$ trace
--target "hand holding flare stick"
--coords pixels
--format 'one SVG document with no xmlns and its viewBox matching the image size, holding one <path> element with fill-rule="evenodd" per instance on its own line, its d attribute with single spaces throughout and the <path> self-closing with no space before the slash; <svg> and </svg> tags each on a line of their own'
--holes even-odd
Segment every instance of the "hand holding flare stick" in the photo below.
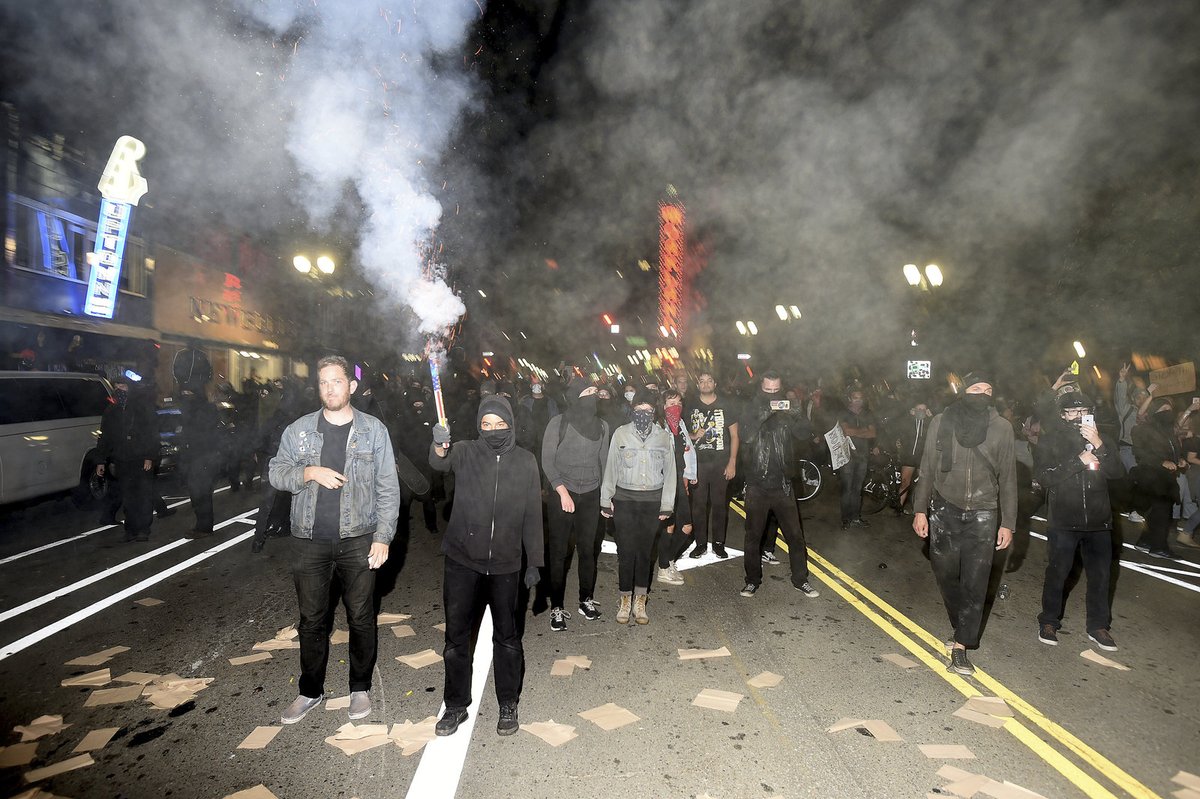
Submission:
<svg viewBox="0 0 1200 799">
<path fill-rule="evenodd" d="M 440 374 L 438 362 L 442 354 L 442 349 L 435 347 L 432 338 L 427 347 L 427 353 L 431 375 L 431 379 L 438 422 L 438 426 L 448 431 L 448 421 L 445 411 L 444 400 L 440 380 Z M 449 449 L 449 440 L 445 442 L 437 442 L 443 454 Z M 435 440 L 440 438 L 435 429 Z"/>
</svg>

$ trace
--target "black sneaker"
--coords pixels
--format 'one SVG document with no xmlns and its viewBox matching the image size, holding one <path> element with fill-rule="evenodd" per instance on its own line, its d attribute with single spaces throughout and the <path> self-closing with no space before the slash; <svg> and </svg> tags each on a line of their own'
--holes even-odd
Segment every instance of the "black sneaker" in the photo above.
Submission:
<svg viewBox="0 0 1200 799">
<path fill-rule="evenodd" d="M 468 719 L 468 712 L 467 708 L 447 708 L 443 715 L 437 722 L 435 726 L 435 732 L 437 736 L 450 736 L 456 732 L 460 724 Z"/>
<path fill-rule="evenodd" d="M 702 546 L 697 544 L 689 554 L 689 558 L 698 559 L 704 556 L 707 551 L 707 546 Z"/>
<path fill-rule="evenodd" d="M 1159 549 L 1157 550 L 1149 550 L 1148 554 L 1152 557 L 1163 559 L 1175 559 L 1176 555 L 1174 552 L 1168 549 Z"/>
<path fill-rule="evenodd" d="M 251 545 L 251 554 L 258 554 L 263 551 L 266 539 L 254 538 Z"/>
<path fill-rule="evenodd" d="M 747 583 L 740 592 L 741 597 L 753 597 L 758 589 L 758 586 L 752 583 Z"/>
<path fill-rule="evenodd" d="M 578 610 L 582 617 L 590 621 L 599 619 L 601 615 L 598 605 L 593 599 L 589 598 L 580 602 Z"/>
<path fill-rule="evenodd" d="M 1058 640 L 1056 628 L 1051 624 L 1041 624 L 1039 628 L 1038 638 L 1043 643 L 1053 646 L 1058 645 Z"/>
<path fill-rule="evenodd" d="M 852 520 L 848 523 L 850 527 L 859 528 L 867 528 L 871 526 L 869 522 L 861 518 L 857 518 Z"/>
<path fill-rule="evenodd" d="M 565 631 L 567 628 L 566 619 L 570 618 L 570 614 L 561 607 L 551 608 L 550 615 L 550 627 L 552 631 Z"/>
<path fill-rule="evenodd" d="M 768 565 L 778 565 L 780 561 L 776 556 L 774 552 L 768 551 L 764 551 L 761 556 L 761 562 Z"/>
<path fill-rule="evenodd" d="M 818 598 L 821 594 L 811 586 L 810 582 L 806 580 L 800 586 L 794 586 L 795 588 L 805 594 L 806 597 L 811 598 Z"/>
<path fill-rule="evenodd" d="M 1107 651 L 1117 651 L 1118 648 L 1113 638 L 1107 629 L 1099 629 L 1088 633 L 1088 638 L 1101 649 Z"/>
<path fill-rule="evenodd" d="M 975 668 L 967 656 L 965 649 L 955 648 L 951 650 L 949 666 L 947 670 L 962 675 L 968 676 L 974 674 Z"/>
<path fill-rule="evenodd" d="M 516 703 L 506 703 L 500 705 L 500 713 L 499 720 L 497 724 L 497 734 L 503 736 L 511 735 L 517 732 L 519 728 L 518 716 Z"/>
<path fill-rule="evenodd" d="M 724 545 L 714 543 L 712 548 L 714 553 L 718 558 L 723 559 L 728 559 L 729 556 Z"/>
</svg>

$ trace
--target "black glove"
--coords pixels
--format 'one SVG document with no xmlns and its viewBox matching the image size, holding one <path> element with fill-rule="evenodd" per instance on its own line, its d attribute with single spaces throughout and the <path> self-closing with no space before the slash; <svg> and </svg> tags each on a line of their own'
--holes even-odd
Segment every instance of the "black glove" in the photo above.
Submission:
<svg viewBox="0 0 1200 799">
<path fill-rule="evenodd" d="M 450 444 L 451 440 L 450 432 L 448 427 L 439 423 L 432 428 L 432 435 L 434 444 L 440 447 Z"/>
<path fill-rule="evenodd" d="M 529 566 L 526 571 L 524 578 L 524 583 L 527 588 L 531 590 L 537 585 L 540 580 L 540 573 L 537 567 Z"/>
</svg>

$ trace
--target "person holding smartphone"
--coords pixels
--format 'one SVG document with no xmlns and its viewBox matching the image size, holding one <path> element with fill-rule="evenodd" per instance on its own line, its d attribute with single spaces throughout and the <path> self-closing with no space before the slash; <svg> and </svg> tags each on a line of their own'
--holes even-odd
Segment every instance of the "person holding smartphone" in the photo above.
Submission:
<svg viewBox="0 0 1200 799">
<path fill-rule="evenodd" d="M 1090 400 L 1079 391 L 1061 395 L 1058 402 L 1059 415 L 1045 415 L 1043 433 L 1035 454 L 1036 479 L 1046 488 L 1048 559 L 1044 580 L 1038 639 L 1048 645 L 1058 645 L 1057 632 L 1061 627 L 1068 580 L 1077 552 L 1081 553 L 1087 581 L 1086 600 L 1086 627 L 1089 640 L 1105 651 L 1115 651 L 1117 647 L 1110 632 L 1111 616 L 1109 585 L 1112 555 L 1112 513 L 1107 481 L 1120 478 L 1124 472 L 1117 448 L 1097 431 Z"/>
</svg>

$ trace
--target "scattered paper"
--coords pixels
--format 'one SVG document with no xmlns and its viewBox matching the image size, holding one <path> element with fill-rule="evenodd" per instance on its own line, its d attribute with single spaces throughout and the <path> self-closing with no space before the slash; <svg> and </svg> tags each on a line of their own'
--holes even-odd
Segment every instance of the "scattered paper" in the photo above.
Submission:
<svg viewBox="0 0 1200 799">
<path fill-rule="evenodd" d="M 279 798 L 263 785 L 258 785 L 226 796 L 222 799 L 277 799 Z"/>
<path fill-rule="evenodd" d="M 1111 668 L 1122 671 L 1130 671 L 1131 669 L 1126 666 L 1101 655 L 1089 649 L 1081 652 L 1081 657 L 1092 662 Z"/>
<path fill-rule="evenodd" d="M 92 707 L 133 701 L 142 697 L 143 689 L 142 685 L 130 685 L 118 688 L 100 689 L 92 691 L 83 707 Z"/>
<path fill-rule="evenodd" d="M 239 749 L 245 749 L 260 750 L 266 747 L 283 728 L 276 726 L 258 726 L 236 747 Z"/>
<path fill-rule="evenodd" d="M 893 653 L 881 655 L 882 659 L 890 662 L 902 668 L 907 669 L 918 667 L 920 664 L 902 655 Z"/>
<path fill-rule="evenodd" d="M 550 672 L 551 676 L 564 676 L 568 677 L 573 675 L 575 665 L 571 661 L 564 659 L 559 659 L 554 661 Z"/>
<path fill-rule="evenodd" d="M 34 787 L 11 798 L 14 799 L 65 799 L 65 797 L 61 797 L 39 787 Z"/>
<path fill-rule="evenodd" d="M 692 705 L 731 713 L 736 711 L 737 707 L 744 695 L 739 693 L 725 691 L 714 689 L 704 689 L 694 698 Z"/>
<path fill-rule="evenodd" d="M 975 756 L 967 746 L 959 745 L 921 744 L 918 747 L 922 754 L 931 759 L 975 759 Z"/>
<path fill-rule="evenodd" d="M 442 656 L 431 649 L 427 649 L 420 652 L 402 656 L 397 656 L 396 660 L 409 666 L 415 669 L 419 669 L 443 661 Z"/>
<path fill-rule="evenodd" d="M 300 644 L 298 640 L 291 640 L 275 638 L 264 641 L 255 643 L 252 648 L 255 651 L 270 651 L 296 649 L 300 649 Z"/>
<path fill-rule="evenodd" d="M 993 716 L 1006 718 L 1010 718 L 1014 716 L 1012 709 L 1008 707 L 1004 700 L 998 697 L 986 696 L 975 696 L 968 699 L 964 707 L 971 710 Z"/>
<path fill-rule="evenodd" d="M 387 735 L 389 731 L 387 724 L 371 724 L 355 725 L 351 721 L 338 728 L 336 737 L 342 740 L 352 740 L 359 739 L 381 735 Z"/>
<path fill-rule="evenodd" d="M 391 743 L 392 739 L 388 736 L 388 726 L 384 724 L 372 724 L 356 726 L 352 723 L 347 723 L 338 729 L 334 736 L 327 737 L 325 741 L 349 756 L 374 748 Z"/>
<path fill-rule="evenodd" d="M 63 773 L 92 765 L 96 763 L 91 755 L 85 753 L 39 769 L 35 769 L 25 773 L 23 777 L 26 782 L 36 782 Z"/>
<path fill-rule="evenodd" d="M 952 713 L 953 716 L 977 723 L 986 726 L 994 728 L 1002 728 L 1006 722 L 1006 719 L 975 711 L 965 705 Z"/>
<path fill-rule="evenodd" d="M 557 747 L 566 743 L 578 736 L 573 726 L 556 723 L 552 719 L 546 722 L 534 722 L 527 724 L 521 724 L 520 728 L 541 739 L 552 746 Z"/>
<path fill-rule="evenodd" d="M 349 630 L 334 630 L 330 638 L 330 645 L 336 645 L 345 644 L 349 642 Z"/>
<path fill-rule="evenodd" d="M 1190 789 L 1200 791 L 1200 776 L 1195 775 L 1181 770 L 1170 780 L 1180 785 Z"/>
<path fill-rule="evenodd" d="M 731 654 L 727 647 L 723 646 L 718 649 L 678 649 L 678 654 L 679 660 L 686 660 L 721 657 L 729 657 Z"/>
<path fill-rule="evenodd" d="M 377 619 L 377 626 L 386 626 L 396 624 L 400 622 L 409 620 L 413 617 L 409 614 L 397 613 L 379 613 Z"/>
<path fill-rule="evenodd" d="M 1046 799 L 1043 795 L 1036 793 L 1014 783 L 1006 781 L 1001 783 L 990 779 L 979 791 L 996 799 Z"/>
<path fill-rule="evenodd" d="M 152 681 L 144 690 L 143 694 L 149 703 L 157 709 L 169 710 L 194 699 L 198 692 L 205 689 L 215 678 L 181 678 L 175 673 Z"/>
<path fill-rule="evenodd" d="M 282 628 L 275 634 L 274 638 L 280 640 L 292 640 L 298 638 L 298 632 L 295 625 L 289 625 L 283 628 Z"/>
<path fill-rule="evenodd" d="M 35 719 L 27 725 L 14 726 L 13 731 L 21 734 L 21 743 L 34 741 L 45 736 L 55 734 L 72 725 L 63 723 L 63 717 L 59 715 L 44 715 Z"/>
<path fill-rule="evenodd" d="M 141 605 L 147 607 L 151 607 L 163 604 L 163 601 L 155 598 L 146 597 L 135 601 L 135 604 Z"/>
<path fill-rule="evenodd" d="M 992 779 L 984 775 L 972 774 L 960 780 L 951 783 L 943 787 L 943 791 L 948 791 L 958 796 L 969 799 L 982 790 L 993 783 Z"/>
<path fill-rule="evenodd" d="M 783 678 L 782 676 L 769 671 L 765 671 L 748 681 L 750 687 L 762 689 L 775 687 L 781 683 Z"/>
<path fill-rule="evenodd" d="M 261 651 L 251 655 L 236 657 L 228 659 L 229 665 L 236 666 L 272 659 L 273 657 L 270 652 L 265 652 Z"/>
<path fill-rule="evenodd" d="M 38 745 L 36 741 L 25 743 L 20 743 L 0 748 L 0 768 L 4 768 L 28 765 L 34 759 Z"/>
<path fill-rule="evenodd" d="M 609 703 L 577 714 L 581 717 L 592 722 L 605 731 L 609 731 L 638 721 L 641 719 L 631 712 L 613 703 Z"/>
<path fill-rule="evenodd" d="M 145 685 L 155 680 L 159 679 L 162 675 L 132 671 L 115 678 L 114 681 L 124 683 L 141 685 Z"/>
<path fill-rule="evenodd" d="M 444 633 L 446 630 L 446 626 L 445 622 L 434 625 L 433 624 L 433 628 L 438 630 Z"/>
<path fill-rule="evenodd" d="M 108 668 L 104 668 L 84 674 L 62 680 L 60 684 L 63 687 L 101 687 L 111 681 L 111 673 Z"/>
<path fill-rule="evenodd" d="M 436 716 L 430 716 L 416 724 L 407 719 L 403 724 L 393 724 L 389 736 L 401 750 L 403 756 L 409 756 L 419 751 L 430 741 L 436 737 Z"/>
<path fill-rule="evenodd" d="M 1200 799 L 1200 790 L 1197 790 L 1189 788 L 1182 788 L 1172 792 L 1172 796 L 1176 799 Z"/>
<path fill-rule="evenodd" d="M 404 624 L 402 625 L 398 625 L 391 628 L 393 635 L 397 638 L 411 637 L 416 635 L 415 630 L 410 625 Z"/>
<path fill-rule="evenodd" d="M 79 753 L 90 752 L 103 749 L 112 738 L 119 731 L 120 727 L 96 729 L 86 734 L 80 743 L 72 750 L 72 753 Z"/>
<path fill-rule="evenodd" d="M 64 665 L 73 666 L 99 666 L 104 664 L 118 654 L 129 651 L 129 647 L 121 646 L 117 646 L 86 656 L 82 656 L 66 662 Z"/>
<path fill-rule="evenodd" d="M 827 731 L 829 733 L 836 733 L 848 729 L 857 727 L 863 725 L 863 720 L 844 717 L 833 724 Z"/>
<path fill-rule="evenodd" d="M 866 730 L 876 739 L 883 742 L 899 742 L 903 740 L 890 725 L 881 720 L 842 718 L 828 729 L 828 733 L 836 733 L 852 728 L 856 729 L 861 728 Z"/>
<path fill-rule="evenodd" d="M 326 700 L 325 705 L 327 710 L 337 710 L 348 709 L 350 702 L 350 695 L 342 697 Z"/>
</svg>

